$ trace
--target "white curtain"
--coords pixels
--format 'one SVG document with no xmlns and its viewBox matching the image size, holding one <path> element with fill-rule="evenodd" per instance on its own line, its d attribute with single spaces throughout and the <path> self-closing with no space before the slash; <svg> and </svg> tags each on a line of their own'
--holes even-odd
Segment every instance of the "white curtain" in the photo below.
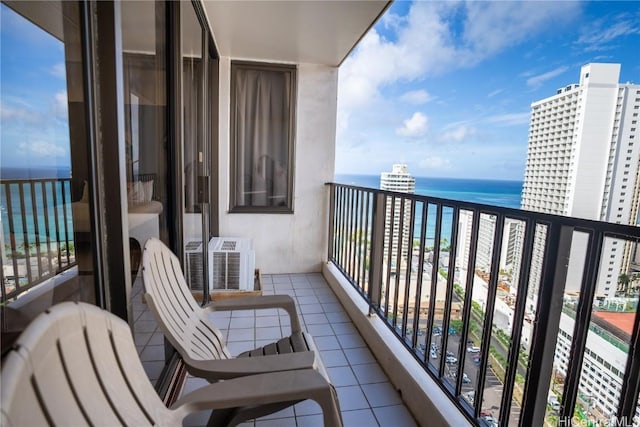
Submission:
<svg viewBox="0 0 640 427">
<path fill-rule="evenodd" d="M 235 205 L 260 207 L 287 206 L 289 174 L 289 137 L 291 73 L 285 71 L 254 69 L 239 67 L 234 69 L 236 157 L 235 161 L 236 171 Z"/>
</svg>

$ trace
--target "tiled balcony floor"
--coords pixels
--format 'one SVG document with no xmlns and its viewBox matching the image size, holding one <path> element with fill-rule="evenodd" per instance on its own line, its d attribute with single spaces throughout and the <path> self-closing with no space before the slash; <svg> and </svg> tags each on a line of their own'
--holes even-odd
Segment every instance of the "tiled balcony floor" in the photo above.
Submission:
<svg viewBox="0 0 640 427">
<path fill-rule="evenodd" d="M 321 275 L 317 273 L 296 275 L 262 275 L 263 294 L 289 294 L 295 299 L 302 326 L 312 335 L 331 380 L 338 392 L 343 419 L 346 426 L 415 426 L 415 422 L 339 302 Z M 260 310 L 213 313 L 212 320 L 224 333 L 230 353 L 235 354 L 267 344 L 290 333 L 289 318 L 284 310 Z M 138 295 L 142 291 L 134 289 L 134 315 L 136 319 L 136 342 L 147 373 L 154 382 L 158 377 L 162 364 L 162 339 Z M 246 426 L 322 426 L 321 408 L 314 401 L 305 401 L 274 414 L 241 425 Z M 206 425 L 208 413 L 191 415 L 184 424 L 192 426 Z M 206 381 L 188 376 L 185 386 L 185 392 L 201 387 Z"/>
</svg>

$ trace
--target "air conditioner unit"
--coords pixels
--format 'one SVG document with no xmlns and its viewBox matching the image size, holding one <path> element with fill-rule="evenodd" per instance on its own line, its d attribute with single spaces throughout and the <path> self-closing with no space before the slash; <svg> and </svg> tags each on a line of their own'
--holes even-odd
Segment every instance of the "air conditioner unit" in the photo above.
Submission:
<svg viewBox="0 0 640 427">
<path fill-rule="evenodd" d="M 203 291 L 204 277 L 204 266 L 202 249 L 202 240 L 188 240 L 185 244 L 185 255 L 186 279 L 190 289 L 198 291 Z"/>
<path fill-rule="evenodd" d="M 212 238 L 209 243 L 208 252 L 209 283 L 211 291 L 230 290 L 254 290 L 254 276 L 255 256 L 250 239 L 244 238 L 220 237 L 218 238 Z"/>
</svg>

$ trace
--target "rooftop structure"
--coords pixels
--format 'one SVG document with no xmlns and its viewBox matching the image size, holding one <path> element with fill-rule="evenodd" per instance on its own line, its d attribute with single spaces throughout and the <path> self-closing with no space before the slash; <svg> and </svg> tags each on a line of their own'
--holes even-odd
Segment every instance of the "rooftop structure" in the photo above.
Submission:
<svg viewBox="0 0 640 427">
<path fill-rule="evenodd" d="M 382 172 L 380 179 L 380 189 L 390 191 L 395 191 L 405 193 L 415 193 L 415 179 L 408 171 L 407 164 L 393 164 L 391 172 Z"/>
</svg>

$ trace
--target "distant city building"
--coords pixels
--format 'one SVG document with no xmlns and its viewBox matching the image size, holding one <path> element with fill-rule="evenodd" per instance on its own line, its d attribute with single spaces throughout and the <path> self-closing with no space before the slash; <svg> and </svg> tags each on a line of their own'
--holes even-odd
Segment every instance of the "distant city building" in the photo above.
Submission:
<svg viewBox="0 0 640 427">
<path fill-rule="evenodd" d="M 626 224 L 637 225 L 640 196 L 640 179 L 638 173 L 640 154 L 640 137 L 638 124 L 640 109 L 640 84 L 619 84 L 620 64 L 606 64 L 595 63 L 582 66 L 579 83 L 558 89 L 556 95 L 532 103 L 527 161 L 522 196 L 522 209 L 561 215 Z M 637 249 L 628 243 L 607 238 L 603 251 L 603 262 L 598 280 L 597 293 L 610 298 L 616 296 L 619 276 L 637 266 Z M 535 294 L 539 284 L 542 262 L 541 252 L 544 230 L 536 235 L 536 245 L 531 262 L 531 285 Z M 583 266 L 576 262 L 569 265 L 567 290 L 578 290 Z M 583 253 L 586 246 L 583 236 L 575 235 L 571 254 Z M 522 230 L 513 237 L 521 243 Z M 514 271 L 519 272 L 519 261 L 515 262 Z M 533 302 L 526 308 L 534 307 Z"/>
<path fill-rule="evenodd" d="M 579 404 L 588 410 L 588 416 L 607 426 L 612 416 L 616 414 L 625 371 L 635 316 L 635 312 L 603 312 L 593 311 L 591 327 L 592 331 L 588 335 L 583 361 L 579 391 Z M 557 346 L 554 356 L 554 375 L 565 378 L 571 351 L 572 337 L 575 326 L 575 313 L 569 304 L 561 315 Z M 640 418 L 640 407 L 637 407 L 635 415 Z"/>
<path fill-rule="evenodd" d="M 405 193 L 415 193 L 415 179 L 408 171 L 407 164 L 394 164 L 392 167 L 392 172 L 382 172 L 380 179 L 380 188 L 383 190 L 400 192 Z"/>
<path fill-rule="evenodd" d="M 475 263 L 475 268 L 484 271 L 488 272 L 491 268 L 494 246 L 494 241 L 496 225 L 496 218 L 494 215 L 480 214 Z M 502 243 L 499 249 L 500 254 L 499 265 L 500 269 L 506 271 L 510 270 L 519 254 L 516 242 L 516 238 L 519 226 L 522 222 L 506 217 L 504 225 L 504 233 L 502 237 Z M 471 237 L 473 218 L 473 212 L 464 210 L 459 212 L 458 243 L 456 254 L 456 263 L 461 269 L 468 270 L 468 262 L 471 249 Z"/>
<path fill-rule="evenodd" d="M 394 202 L 391 197 L 387 197 L 386 213 L 385 220 L 385 256 L 388 255 L 388 248 L 391 248 L 392 261 L 397 260 L 398 248 L 402 248 L 401 254 L 402 258 L 406 258 L 408 248 L 413 239 L 410 235 L 411 210 L 408 202 L 404 204 L 404 210 L 401 200 L 397 199 Z M 380 179 L 380 189 L 390 191 L 413 194 L 415 191 L 415 179 L 408 171 L 407 164 L 394 164 L 391 172 L 382 172 Z M 400 239 L 400 230 L 402 227 L 402 239 Z"/>
<path fill-rule="evenodd" d="M 640 196 L 640 180 L 638 172 L 640 161 L 640 135 L 638 131 L 640 108 L 640 85 L 619 82 L 620 64 L 592 64 L 582 66 L 579 82 L 559 89 L 555 95 L 533 103 L 531 109 L 528 152 L 522 198 L 522 209 L 637 226 Z M 630 332 L 627 321 L 634 316 L 621 313 L 614 315 L 594 311 L 591 330 L 588 334 L 579 390 L 582 397 L 581 406 L 598 421 L 605 421 L 616 413 L 625 366 Z M 606 239 L 603 246 L 596 291 L 600 301 L 613 301 L 627 290 L 618 288 L 618 277 L 638 269 L 640 259 L 637 246 L 621 240 Z M 554 361 L 554 372 L 562 377 L 566 375 L 574 326 L 572 310 L 563 310 Z M 534 314 L 541 274 L 545 228 L 537 227 L 532 257 L 529 261 L 531 269 L 526 309 Z M 579 291 L 586 248 L 586 235 L 574 232 L 567 275 L 566 292 Z M 514 273 L 519 274 L 524 228 L 519 225 L 512 235 L 515 256 Z"/>
</svg>

